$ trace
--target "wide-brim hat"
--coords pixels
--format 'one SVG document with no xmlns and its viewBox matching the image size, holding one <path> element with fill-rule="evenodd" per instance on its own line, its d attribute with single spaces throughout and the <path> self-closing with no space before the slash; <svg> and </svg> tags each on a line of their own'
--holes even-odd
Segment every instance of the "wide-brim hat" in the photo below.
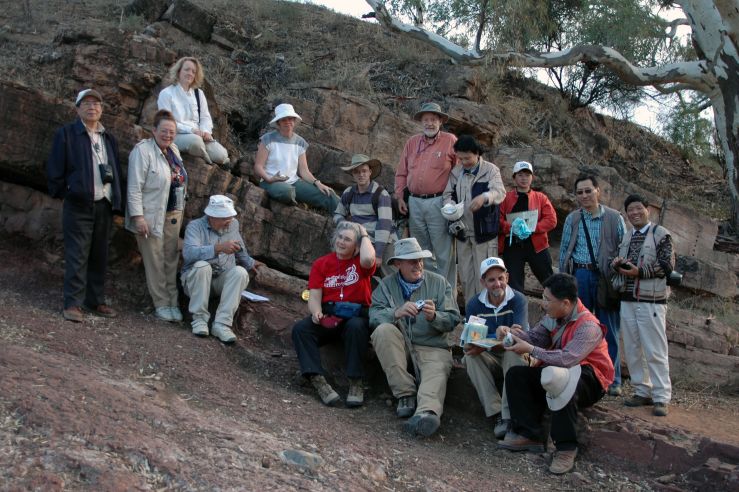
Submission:
<svg viewBox="0 0 739 492">
<path fill-rule="evenodd" d="M 424 103 L 421 107 L 419 111 L 415 113 L 413 120 L 420 121 L 423 113 L 432 113 L 437 115 L 442 119 L 442 123 L 446 123 L 449 118 L 448 114 L 444 113 L 441 109 L 440 105 L 433 103 Z"/>
<path fill-rule="evenodd" d="M 75 106 L 79 107 L 84 98 L 88 97 L 92 97 L 98 100 L 102 105 L 103 101 L 101 94 L 97 91 L 93 89 L 84 89 L 79 92 L 75 101 Z"/>
<path fill-rule="evenodd" d="M 209 203 L 205 210 L 205 215 L 215 218 L 227 218 L 237 216 L 232 200 L 224 195 L 214 195 L 209 198 Z"/>
<path fill-rule="evenodd" d="M 542 386 L 546 391 L 546 400 L 549 408 L 553 411 L 558 411 L 565 407 L 570 401 L 574 394 L 581 375 L 581 366 L 578 364 L 568 369 L 560 367 L 548 366 L 543 369 L 541 374 L 540 381 Z"/>
<path fill-rule="evenodd" d="M 292 117 L 297 118 L 300 122 L 303 119 L 295 112 L 294 107 L 290 104 L 284 103 L 279 105 L 275 109 L 275 115 L 273 119 L 268 124 L 275 126 L 276 122 L 283 118 Z"/>
<path fill-rule="evenodd" d="M 374 180 L 381 173 L 382 163 L 377 159 L 373 159 L 366 155 L 362 154 L 354 154 L 351 160 L 351 164 L 340 168 L 351 175 L 352 171 L 361 165 L 365 164 L 369 165 L 371 172 L 370 179 Z"/>
<path fill-rule="evenodd" d="M 394 260 L 419 259 L 432 257 L 432 253 L 427 250 L 423 250 L 416 239 L 411 237 L 399 240 L 394 243 L 394 255 L 387 260 L 387 264 L 390 265 Z"/>
</svg>

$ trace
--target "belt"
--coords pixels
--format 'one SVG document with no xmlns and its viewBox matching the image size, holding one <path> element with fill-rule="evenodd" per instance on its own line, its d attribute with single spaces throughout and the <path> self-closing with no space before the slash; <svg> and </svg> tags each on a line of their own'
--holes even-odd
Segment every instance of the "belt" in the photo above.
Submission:
<svg viewBox="0 0 739 492">
<path fill-rule="evenodd" d="M 587 264 L 573 263 L 574 269 L 597 270 L 596 269 L 596 267 L 591 263 Z"/>
<path fill-rule="evenodd" d="M 411 197 L 424 199 L 435 198 L 443 195 L 443 192 L 441 192 L 433 194 L 416 194 L 408 192 Z"/>
</svg>

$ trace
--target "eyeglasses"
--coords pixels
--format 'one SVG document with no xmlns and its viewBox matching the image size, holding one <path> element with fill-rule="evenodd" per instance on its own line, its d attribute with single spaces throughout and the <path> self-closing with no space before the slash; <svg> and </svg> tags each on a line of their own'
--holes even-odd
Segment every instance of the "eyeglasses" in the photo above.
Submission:
<svg viewBox="0 0 739 492">
<path fill-rule="evenodd" d="M 595 190 L 591 189 L 579 189 L 581 190 L 577 190 L 576 193 L 578 195 L 590 194 Z"/>
<path fill-rule="evenodd" d="M 103 104 L 99 101 L 95 100 L 93 101 L 83 101 L 79 104 L 82 106 L 88 107 L 93 106 L 100 106 Z"/>
</svg>

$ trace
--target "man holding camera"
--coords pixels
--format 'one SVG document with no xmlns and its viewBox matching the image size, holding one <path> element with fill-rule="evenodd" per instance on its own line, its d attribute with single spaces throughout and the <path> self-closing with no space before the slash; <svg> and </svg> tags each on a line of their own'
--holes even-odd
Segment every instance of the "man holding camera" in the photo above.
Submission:
<svg viewBox="0 0 739 492">
<path fill-rule="evenodd" d="M 619 247 L 618 255 L 611 263 L 612 270 L 621 275 L 613 284 L 622 291 L 620 313 L 624 345 L 624 353 L 635 395 L 625 401 L 625 405 L 633 407 L 653 404 L 653 415 L 666 417 L 671 396 L 671 383 L 669 374 L 668 345 L 666 334 L 666 303 L 670 290 L 666 279 L 675 266 L 672 238 L 669 231 L 663 227 L 649 222 L 648 202 L 639 195 L 633 194 L 626 198 L 624 206 L 627 217 L 633 228 L 630 234 L 626 234 Z"/>
<path fill-rule="evenodd" d="M 192 315 L 192 331 L 194 335 L 206 337 L 211 333 L 226 344 L 235 342 L 236 338 L 231 328 L 234 316 L 239 305 L 242 291 L 248 286 L 249 278 L 247 271 L 252 270 L 256 273 L 263 264 L 250 256 L 246 250 L 239 226 L 232 200 L 224 195 L 212 195 L 209 200 L 204 216 L 189 223 L 186 229 L 183 248 L 183 264 L 181 278 L 184 291 L 190 298 L 189 311 Z M 208 304 L 212 291 L 221 296 L 211 331 L 209 333 L 208 324 L 210 317 Z"/>
<path fill-rule="evenodd" d="M 83 310 L 105 317 L 114 317 L 118 314 L 105 302 L 104 286 L 113 213 L 120 213 L 122 209 L 121 174 L 116 139 L 99 123 L 104 109 L 102 97 L 95 89 L 85 89 L 78 93 L 75 103 L 78 119 L 73 123 L 65 125 L 56 132 L 47 165 L 47 178 L 50 196 L 63 200 L 62 220 L 65 251 L 64 299 L 63 318 L 75 322 L 83 321 Z"/>
<path fill-rule="evenodd" d="M 370 311 L 370 327 L 375 329 L 371 336 L 371 341 L 394 396 L 399 399 L 396 413 L 399 418 L 411 417 L 404 425 L 404 430 L 412 435 L 430 436 L 439 428 L 446 391 L 447 381 L 453 365 L 448 336 L 460 319 L 459 311 L 449 283 L 439 274 L 424 271 L 423 259 L 431 257 L 432 252 L 423 250 L 415 238 L 406 238 L 396 242 L 394 255 L 387 262 L 397 267 L 398 271 L 383 279 L 373 293 Z M 407 369 L 409 356 L 413 364 L 415 377 Z"/>
</svg>

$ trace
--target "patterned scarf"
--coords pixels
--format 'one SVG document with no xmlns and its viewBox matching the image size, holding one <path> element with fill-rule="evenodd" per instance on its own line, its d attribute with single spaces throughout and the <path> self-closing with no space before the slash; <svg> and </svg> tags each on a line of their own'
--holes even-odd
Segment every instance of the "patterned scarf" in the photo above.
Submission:
<svg viewBox="0 0 739 492">
<path fill-rule="evenodd" d="M 403 295 L 404 300 L 409 300 L 414 291 L 421 287 L 424 278 L 422 277 L 416 282 L 408 282 L 403 279 L 402 275 L 398 271 L 397 279 Z"/>
</svg>

